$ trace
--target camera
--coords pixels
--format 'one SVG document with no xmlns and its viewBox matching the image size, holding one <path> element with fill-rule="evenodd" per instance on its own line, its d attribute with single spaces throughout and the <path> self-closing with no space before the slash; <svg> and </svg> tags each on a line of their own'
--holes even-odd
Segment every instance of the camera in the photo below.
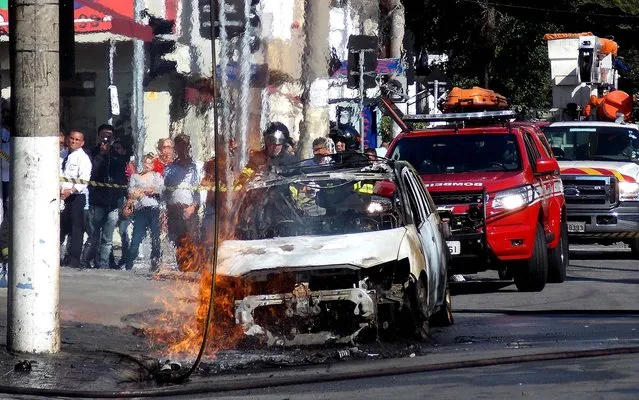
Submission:
<svg viewBox="0 0 639 400">
<path fill-rule="evenodd" d="M 112 143 L 111 144 L 111 139 L 107 137 L 106 137 L 101 140 L 101 144 L 106 145 L 111 145 Z"/>
</svg>

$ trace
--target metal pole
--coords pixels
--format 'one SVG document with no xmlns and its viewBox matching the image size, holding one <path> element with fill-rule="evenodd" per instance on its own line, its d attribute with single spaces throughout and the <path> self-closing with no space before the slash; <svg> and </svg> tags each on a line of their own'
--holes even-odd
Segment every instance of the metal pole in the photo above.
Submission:
<svg viewBox="0 0 639 400">
<path fill-rule="evenodd" d="M 439 89 L 439 81 L 437 80 L 435 80 L 433 84 L 434 84 L 434 107 L 437 111 L 438 109 Z"/>
<path fill-rule="evenodd" d="M 109 86 L 112 86 L 114 83 L 114 59 L 116 46 L 115 45 L 115 41 L 111 38 L 109 45 Z M 109 101 L 109 113 L 108 124 L 113 125 L 113 117 L 111 104 Z"/>
<path fill-rule="evenodd" d="M 12 139 L 12 150 L 11 185 L 20 190 L 11 190 L 11 234 L 8 294 L 7 346 L 10 351 L 33 353 L 54 353 L 60 350 L 59 300 L 60 232 L 59 187 L 59 146 L 58 141 L 60 106 L 59 95 L 59 3 L 55 0 L 44 2 L 28 0 L 14 0 L 9 2 L 11 31 L 10 40 L 11 83 L 13 110 L 11 129 Z"/>
<path fill-rule="evenodd" d="M 364 65 L 365 51 L 361 50 L 359 53 L 359 86 L 360 126 L 360 140 L 361 138 L 360 147 L 360 151 L 363 153 L 365 149 L 364 124 L 364 99 L 365 95 L 364 90 Z"/>
<path fill-rule="evenodd" d="M 132 111 L 132 125 L 136 149 L 135 150 L 137 168 L 141 171 L 144 154 L 144 146 L 146 139 L 146 130 L 144 118 L 144 89 L 143 84 L 145 69 L 145 62 L 144 41 L 135 38 L 133 52 L 133 88 Z M 144 9 L 144 0 L 134 0 L 134 18 L 137 23 L 142 23 L 142 12 Z"/>
</svg>

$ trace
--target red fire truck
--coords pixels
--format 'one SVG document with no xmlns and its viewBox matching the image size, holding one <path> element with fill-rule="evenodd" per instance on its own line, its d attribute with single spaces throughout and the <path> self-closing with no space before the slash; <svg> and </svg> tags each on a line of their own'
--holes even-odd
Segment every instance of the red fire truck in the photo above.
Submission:
<svg viewBox="0 0 639 400">
<path fill-rule="evenodd" d="M 391 142 L 387 158 L 409 161 L 418 171 L 438 208 L 442 219 L 450 221 L 451 235 L 447 242 L 452 258 L 451 266 L 453 274 L 470 274 L 491 269 L 499 271 L 501 279 L 513 279 L 519 291 L 542 291 L 547 282 L 561 282 L 565 280 L 568 261 L 567 223 L 563 190 L 558 164 L 545 144 L 539 138 L 544 136 L 533 123 L 510 123 L 515 115 L 511 110 L 499 109 L 477 112 L 462 112 L 474 107 L 446 107 L 447 113 L 427 115 L 401 115 L 388 99 L 382 98 L 382 106 L 404 131 Z M 429 123 L 438 122 L 446 125 L 423 129 L 412 128 L 414 122 Z M 458 105 L 468 97 L 456 92 Z M 490 108 L 490 102 L 480 102 L 482 109 Z M 497 97 L 501 107 L 503 98 Z"/>
</svg>

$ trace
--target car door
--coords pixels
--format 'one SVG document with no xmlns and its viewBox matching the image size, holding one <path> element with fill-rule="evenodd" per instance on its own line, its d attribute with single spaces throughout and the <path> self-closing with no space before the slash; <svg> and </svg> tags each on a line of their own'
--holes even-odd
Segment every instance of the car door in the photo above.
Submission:
<svg viewBox="0 0 639 400">
<path fill-rule="evenodd" d="M 429 308 L 431 308 L 440 301 L 439 290 L 442 278 L 440 272 L 441 260 L 439 248 L 443 245 L 438 244 L 439 233 L 436 223 L 434 228 L 430 214 L 432 214 L 429 209 L 428 202 L 423 189 L 423 185 L 412 169 L 406 166 L 402 170 L 402 178 L 408 190 L 407 191 L 410 201 L 414 203 L 417 214 L 416 225 L 424 250 L 426 262 L 429 291 Z"/>
<path fill-rule="evenodd" d="M 443 298 L 446 286 L 447 272 L 449 253 L 449 248 L 443 236 L 441 228 L 441 220 L 435 204 L 430 195 L 425 188 L 419 175 L 413 170 L 413 180 L 418 194 L 423 200 L 428 215 L 427 220 L 430 226 L 430 232 L 432 232 L 432 239 L 435 244 L 436 250 L 433 254 L 432 261 L 433 274 L 437 274 L 439 278 L 436 292 L 437 298 L 437 304 L 444 300 Z"/>
<path fill-rule="evenodd" d="M 549 201 L 549 195 L 552 191 L 553 181 L 549 175 L 538 175 L 536 172 L 536 165 L 538 160 L 542 158 L 541 151 L 533 137 L 533 134 L 526 129 L 523 133 L 524 142 L 529 161 L 531 163 L 534 174 L 534 186 L 540 196 L 544 215 L 548 215 Z M 548 226 L 544 226 L 545 233 L 548 231 Z"/>
</svg>

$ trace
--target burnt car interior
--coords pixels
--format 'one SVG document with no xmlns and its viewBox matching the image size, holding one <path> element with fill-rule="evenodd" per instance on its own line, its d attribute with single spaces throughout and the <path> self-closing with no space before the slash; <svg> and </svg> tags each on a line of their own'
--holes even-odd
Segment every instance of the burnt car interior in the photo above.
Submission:
<svg viewBox="0 0 639 400">
<path fill-rule="evenodd" d="M 240 240 L 253 240 L 308 235 L 330 235 L 356 233 L 392 229 L 401 226 L 402 218 L 397 194 L 378 193 L 374 191 L 376 180 L 342 179 L 323 179 L 317 181 L 301 180 L 290 183 L 281 183 L 253 189 L 249 191 L 240 208 L 240 223 L 236 231 L 236 238 Z"/>
</svg>

